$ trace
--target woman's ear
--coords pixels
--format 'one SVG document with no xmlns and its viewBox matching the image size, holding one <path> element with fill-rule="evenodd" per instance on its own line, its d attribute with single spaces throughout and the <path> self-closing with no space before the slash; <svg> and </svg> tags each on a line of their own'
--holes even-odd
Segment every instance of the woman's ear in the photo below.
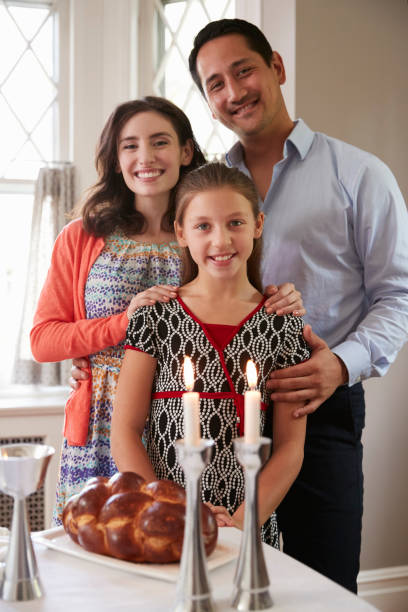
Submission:
<svg viewBox="0 0 408 612">
<path fill-rule="evenodd" d="M 176 238 L 180 247 L 187 247 L 187 244 L 183 234 L 183 228 L 176 220 L 174 223 L 174 229 Z"/>
<path fill-rule="evenodd" d="M 186 166 L 190 165 L 191 162 L 193 158 L 194 152 L 194 148 L 193 143 L 191 139 L 188 139 L 185 144 L 181 148 L 181 165 Z"/>
<path fill-rule="evenodd" d="M 254 238 L 260 238 L 262 234 L 263 230 L 264 220 L 264 213 L 260 212 L 256 218 L 254 234 Z"/>
</svg>

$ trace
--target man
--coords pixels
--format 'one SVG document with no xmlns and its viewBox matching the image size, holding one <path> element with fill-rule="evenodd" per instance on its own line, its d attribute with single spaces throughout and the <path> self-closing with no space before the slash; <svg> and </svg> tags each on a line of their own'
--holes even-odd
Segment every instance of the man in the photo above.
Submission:
<svg viewBox="0 0 408 612">
<path fill-rule="evenodd" d="M 363 497 L 362 451 L 361 439 L 365 410 L 361 379 L 384 374 L 407 338 L 408 320 L 408 216 L 398 185 L 388 168 L 377 158 L 345 143 L 311 131 L 302 120 L 291 121 L 280 89 L 286 79 L 283 61 L 256 26 L 239 19 L 211 22 L 196 36 L 189 60 L 191 74 L 212 111 L 213 117 L 235 132 L 240 141 L 227 153 L 227 163 L 237 167 L 251 176 L 258 190 L 265 215 L 263 280 L 265 285 L 291 279 L 301 291 L 307 312 L 306 319 L 312 326 L 305 327 L 305 337 L 314 351 L 308 362 L 275 373 L 270 383 L 272 400 L 293 402 L 303 400 L 306 406 L 295 413 L 296 418 L 309 413 L 303 469 L 278 511 L 278 521 L 283 534 L 284 551 L 356 593 L 359 562 Z"/>
</svg>

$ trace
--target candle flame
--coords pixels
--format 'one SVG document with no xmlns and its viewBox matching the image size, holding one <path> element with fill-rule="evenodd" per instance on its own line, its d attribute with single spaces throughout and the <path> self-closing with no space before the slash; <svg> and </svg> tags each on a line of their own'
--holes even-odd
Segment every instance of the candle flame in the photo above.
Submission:
<svg viewBox="0 0 408 612">
<path fill-rule="evenodd" d="M 184 359 L 184 380 L 187 391 L 192 391 L 194 386 L 194 372 L 192 362 L 190 358 L 191 357 L 186 356 Z"/>
<path fill-rule="evenodd" d="M 246 368 L 246 374 L 248 382 L 249 387 L 252 391 L 256 388 L 257 378 L 258 377 L 256 367 L 253 361 L 249 360 L 247 363 Z"/>
</svg>

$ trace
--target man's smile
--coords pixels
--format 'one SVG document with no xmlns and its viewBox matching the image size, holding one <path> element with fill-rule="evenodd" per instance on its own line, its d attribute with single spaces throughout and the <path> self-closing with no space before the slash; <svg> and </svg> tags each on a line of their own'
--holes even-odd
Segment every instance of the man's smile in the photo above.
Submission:
<svg viewBox="0 0 408 612">
<path fill-rule="evenodd" d="M 239 116 L 244 114 L 247 112 L 252 110 L 256 106 L 259 101 L 259 98 L 256 99 L 250 102 L 248 102 L 231 111 L 231 114 L 235 116 Z"/>
</svg>

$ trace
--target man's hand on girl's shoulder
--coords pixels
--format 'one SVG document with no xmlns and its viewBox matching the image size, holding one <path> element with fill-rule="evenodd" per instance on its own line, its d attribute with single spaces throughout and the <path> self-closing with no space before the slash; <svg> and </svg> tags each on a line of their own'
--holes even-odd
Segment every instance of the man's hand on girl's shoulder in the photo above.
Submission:
<svg viewBox="0 0 408 612">
<path fill-rule="evenodd" d="M 338 387 L 348 382 L 348 371 L 343 361 L 330 349 L 325 341 L 314 333 L 310 325 L 306 325 L 303 331 L 303 335 L 312 352 L 310 359 L 296 365 L 273 371 L 268 379 L 267 388 L 272 391 L 271 400 L 279 402 L 305 402 L 305 407 L 295 410 L 294 417 L 300 417 L 312 413 L 325 401 L 331 396 Z"/>
<path fill-rule="evenodd" d="M 264 293 L 268 298 L 264 305 L 267 313 L 269 314 L 276 313 L 277 315 L 292 314 L 296 316 L 303 316 L 306 312 L 303 303 L 301 293 L 295 288 L 294 284 L 290 282 L 287 282 L 280 285 L 269 285 L 264 289 Z"/>
</svg>

